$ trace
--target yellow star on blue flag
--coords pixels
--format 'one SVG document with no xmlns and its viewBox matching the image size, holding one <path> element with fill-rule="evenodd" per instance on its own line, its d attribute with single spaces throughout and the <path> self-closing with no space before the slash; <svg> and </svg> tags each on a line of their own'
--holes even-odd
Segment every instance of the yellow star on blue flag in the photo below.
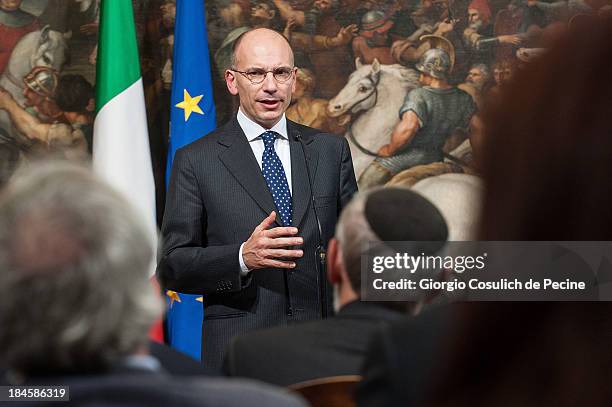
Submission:
<svg viewBox="0 0 612 407">
<path fill-rule="evenodd" d="M 195 112 L 202 115 L 204 114 L 198 104 L 204 95 L 200 95 L 192 97 L 185 88 L 184 90 L 183 95 L 183 101 L 179 102 L 175 106 L 184 110 L 184 117 L 185 123 L 189 119 L 190 115 Z"/>
<path fill-rule="evenodd" d="M 175 301 L 180 303 L 181 302 L 180 295 L 176 292 L 171 290 L 167 290 L 166 293 L 166 294 L 170 300 L 170 305 L 168 306 L 172 306 Z"/>
</svg>

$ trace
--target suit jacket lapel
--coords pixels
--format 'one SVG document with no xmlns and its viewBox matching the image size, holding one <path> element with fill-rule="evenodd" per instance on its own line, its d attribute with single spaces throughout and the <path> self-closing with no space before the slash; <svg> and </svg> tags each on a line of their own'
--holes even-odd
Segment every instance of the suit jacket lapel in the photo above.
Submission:
<svg viewBox="0 0 612 407">
<path fill-rule="evenodd" d="M 228 125 L 225 133 L 218 142 L 228 147 L 226 151 L 219 156 L 220 160 L 227 168 L 262 210 L 267 214 L 276 210 L 276 208 L 260 168 L 255 158 L 252 150 L 245 136 L 235 117 Z M 279 217 L 277 216 L 276 226 L 282 226 L 279 222 Z"/>
<path fill-rule="evenodd" d="M 288 119 L 287 123 L 289 136 L 290 146 L 292 185 L 293 221 L 293 226 L 297 227 L 302 220 L 311 202 L 313 192 L 311 192 L 306 167 L 306 160 L 308 163 L 313 184 L 316 172 L 318 160 L 318 152 L 308 145 L 313 141 L 312 136 L 306 138 L 303 133 L 302 136 L 306 157 L 305 161 L 302 148 L 299 141 L 294 138 L 298 132 L 296 125 Z"/>
</svg>

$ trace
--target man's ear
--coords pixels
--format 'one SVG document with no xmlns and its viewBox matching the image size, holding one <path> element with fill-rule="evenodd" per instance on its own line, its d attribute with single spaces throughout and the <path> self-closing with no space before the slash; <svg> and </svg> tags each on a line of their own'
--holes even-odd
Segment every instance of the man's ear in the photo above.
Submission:
<svg viewBox="0 0 612 407">
<path fill-rule="evenodd" d="M 230 94 L 235 95 L 233 96 L 238 95 L 237 77 L 234 72 L 228 69 L 225 72 L 225 79 L 226 85 Z"/>
<path fill-rule="evenodd" d="M 293 69 L 293 76 L 292 83 L 293 81 L 291 88 L 292 93 L 294 93 L 296 91 L 297 79 L 297 73 L 298 69 L 299 68 L 295 67 Z"/>
<path fill-rule="evenodd" d="M 342 278 L 341 273 L 341 250 L 339 246 L 338 242 L 336 238 L 332 238 L 328 243 L 327 256 L 327 277 L 330 282 L 335 285 L 340 283 Z"/>
</svg>

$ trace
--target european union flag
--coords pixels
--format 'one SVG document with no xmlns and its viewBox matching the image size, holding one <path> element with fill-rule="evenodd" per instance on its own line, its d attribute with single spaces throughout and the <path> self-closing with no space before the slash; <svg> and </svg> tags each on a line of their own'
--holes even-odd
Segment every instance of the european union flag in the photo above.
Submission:
<svg viewBox="0 0 612 407">
<path fill-rule="evenodd" d="M 172 92 L 171 93 L 170 138 L 166 176 L 166 183 L 169 179 L 174 155 L 177 149 L 192 142 L 213 130 L 216 122 L 212 90 L 212 84 L 204 5 L 203 0 L 177 0 L 176 5 L 176 16 L 174 36 Z M 167 293 L 169 305 L 167 319 L 168 342 L 170 346 L 199 360 L 201 359 L 201 342 L 203 311 L 202 296 L 171 292 Z"/>
</svg>

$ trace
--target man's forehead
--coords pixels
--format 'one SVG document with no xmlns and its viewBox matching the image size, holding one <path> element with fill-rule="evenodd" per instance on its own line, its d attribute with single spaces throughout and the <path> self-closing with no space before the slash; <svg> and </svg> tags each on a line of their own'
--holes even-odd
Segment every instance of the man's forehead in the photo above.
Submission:
<svg viewBox="0 0 612 407">
<path fill-rule="evenodd" d="M 272 30 L 268 29 L 258 29 L 254 30 L 245 32 L 242 36 L 241 44 L 248 44 L 252 46 L 252 44 L 258 45 L 260 47 L 272 48 L 273 49 L 281 47 L 286 47 L 290 49 L 290 47 L 286 39 L 280 34 Z"/>
<path fill-rule="evenodd" d="M 263 33 L 247 32 L 241 41 L 236 51 L 236 59 L 241 62 L 254 66 L 265 68 L 274 68 L 282 66 L 293 66 L 293 54 L 291 48 L 284 38 L 279 35 L 278 36 L 267 33 Z"/>
<path fill-rule="evenodd" d="M 269 66 L 265 64 L 253 63 L 252 63 L 248 65 L 248 68 L 257 69 L 270 70 L 274 70 L 282 68 L 287 68 L 289 69 L 294 68 L 291 65 L 282 63 L 278 64 L 271 65 Z"/>
<path fill-rule="evenodd" d="M 238 63 L 245 64 L 252 67 L 257 67 L 269 69 L 272 69 L 280 67 L 293 67 L 292 59 L 293 59 L 290 53 L 283 57 L 279 58 L 272 58 L 252 51 L 239 49 L 236 55 L 236 60 Z"/>
</svg>

